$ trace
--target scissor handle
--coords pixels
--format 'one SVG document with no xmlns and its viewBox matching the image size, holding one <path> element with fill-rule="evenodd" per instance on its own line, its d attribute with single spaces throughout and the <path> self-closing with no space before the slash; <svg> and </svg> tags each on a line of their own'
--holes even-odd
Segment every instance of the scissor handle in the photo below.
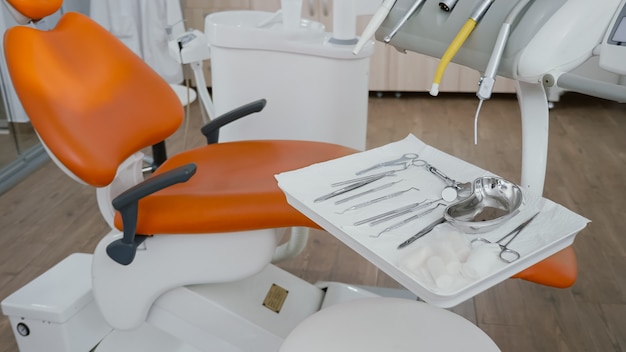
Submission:
<svg viewBox="0 0 626 352">
<path fill-rule="evenodd" d="M 520 253 L 514 250 L 508 248 L 502 245 L 500 245 L 501 250 L 499 254 L 499 259 L 506 263 L 511 263 L 516 261 L 521 257 Z"/>
<path fill-rule="evenodd" d="M 360 175 L 379 168 L 384 167 L 402 164 L 405 164 L 405 169 L 409 165 L 416 159 L 419 158 L 419 155 L 415 153 L 405 153 L 399 158 L 383 162 L 378 163 L 372 166 L 362 170 L 356 172 L 356 175 Z"/>
</svg>

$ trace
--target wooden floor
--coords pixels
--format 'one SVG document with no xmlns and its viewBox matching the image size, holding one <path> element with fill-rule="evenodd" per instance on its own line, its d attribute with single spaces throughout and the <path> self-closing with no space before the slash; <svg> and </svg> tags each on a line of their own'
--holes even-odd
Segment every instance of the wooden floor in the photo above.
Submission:
<svg viewBox="0 0 626 352">
<path fill-rule="evenodd" d="M 474 322 L 496 341 L 502 351 L 626 351 L 626 221 L 622 218 L 626 213 L 626 106 L 567 93 L 551 112 L 550 146 L 545 196 L 591 219 L 592 223 L 579 234 L 575 243 L 579 266 L 578 282 L 570 289 L 553 289 L 518 280 L 508 280 L 453 309 Z M 77 251 L 90 252 L 107 229 L 99 215 L 93 190 L 72 181 L 49 163 L 0 198 L 0 300 L 69 254 Z M 479 145 L 473 145 L 473 116 L 477 101 L 472 95 L 445 95 L 435 98 L 424 95 L 370 98 L 367 146 L 373 148 L 400 139 L 411 133 L 430 145 L 496 173 L 515 182 L 519 182 L 521 158 L 521 125 L 516 101 L 513 96 L 497 96 L 484 104 L 481 116 Z M 397 283 L 326 233 L 317 230 L 312 236 L 305 252 L 298 257 L 281 263 L 282 267 L 312 282 L 319 280 L 335 280 L 356 284 L 399 287 Z M 203 142 L 198 130 L 199 119 L 195 105 L 192 109 L 187 145 L 183 146 L 184 127 L 168 143 L 171 152 Z M 0 352 L 17 352 L 8 319 L 0 316 Z"/>
</svg>

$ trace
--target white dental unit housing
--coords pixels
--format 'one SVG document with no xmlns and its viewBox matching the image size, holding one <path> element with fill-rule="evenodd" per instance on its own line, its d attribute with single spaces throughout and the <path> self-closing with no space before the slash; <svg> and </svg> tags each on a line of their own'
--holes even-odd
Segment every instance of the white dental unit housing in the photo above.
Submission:
<svg viewBox="0 0 626 352">
<path fill-rule="evenodd" d="M 522 186 L 542 194 L 547 156 L 548 134 L 548 104 L 546 100 L 545 87 L 557 87 L 619 102 L 626 102 L 626 88 L 620 75 L 626 72 L 626 49 L 622 41 L 626 35 L 626 24 L 623 1 L 614 0 L 589 1 L 585 0 L 544 0 L 529 2 L 511 25 L 509 38 L 502 53 L 497 75 L 517 80 L 517 92 L 522 114 L 523 138 Z M 440 58 L 479 0 L 458 2 L 451 12 L 442 11 L 436 2 L 427 2 L 406 21 L 389 42 L 400 51 L 412 51 L 434 57 Z M 520 1 L 496 0 L 491 6 L 453 59 L 455 63 L 485 72 L 500 29 L 510 12 Z M 405 13 L 411 9 L 415 0 L 398 0 L 376 33 L 376 38 L 381 41 L 402 21 Z M 589 75 L 576 70 L 583 65 L 596 66 Z"/>
</svg>

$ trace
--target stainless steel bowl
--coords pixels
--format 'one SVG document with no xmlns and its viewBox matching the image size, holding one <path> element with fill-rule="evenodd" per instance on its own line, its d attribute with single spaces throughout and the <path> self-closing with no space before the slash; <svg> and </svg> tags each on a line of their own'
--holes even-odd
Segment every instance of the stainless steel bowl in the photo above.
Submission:
<svg viewBox="0 0 626 352">
<path fill-rule="evenodd" d="M 489 176 L 474 179 L 473 186 L 473 192 L 468 198 L 453 204 L 447 207 L 444 212 L 444 217 L 449 223 L 465 233 L 482 233 L 490 231 L 498 227 L 517 213 L 522 203 L 523 198 L 521 189 L 513 183 L 502 178 Z"/>
</svg>

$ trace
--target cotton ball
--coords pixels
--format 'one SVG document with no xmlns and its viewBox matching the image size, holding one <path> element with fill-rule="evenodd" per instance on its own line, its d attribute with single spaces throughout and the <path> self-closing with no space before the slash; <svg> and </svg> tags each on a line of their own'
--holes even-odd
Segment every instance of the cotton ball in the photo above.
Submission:
<svg viewBox="0 0 626 352">
<path fill-rule="evenodd" d="M 405 267 L 411 271 L 416 271 L 419 267 L 423 266 L 427 258 L 433 255 L 433 249 L 429 246 L 424 246 L 419 249 L 412 254 L 406 257 L 403 263 Z"/>
<path fill-rule="evenodd" d="M 497 256 L 494 250 L 494 246 L 488 245 L 482 245 L 472 249 L 466 261 L 461 268 L 461 272 L 463 276 L 471 280 L 476 280 L 485 276 L 490 272 L 497 261 Z"/>
<path fill-rule="evenodd" d="M 439 288 L 444 289 L 448 288 L 452 285 L 453 281 L 453 276 L 449 275 L 447 271 L 446 266 L 442 258 L 438 256 L 431 256 L 427 261 L 427 267 L 434 281 Z"/>
</svg>

